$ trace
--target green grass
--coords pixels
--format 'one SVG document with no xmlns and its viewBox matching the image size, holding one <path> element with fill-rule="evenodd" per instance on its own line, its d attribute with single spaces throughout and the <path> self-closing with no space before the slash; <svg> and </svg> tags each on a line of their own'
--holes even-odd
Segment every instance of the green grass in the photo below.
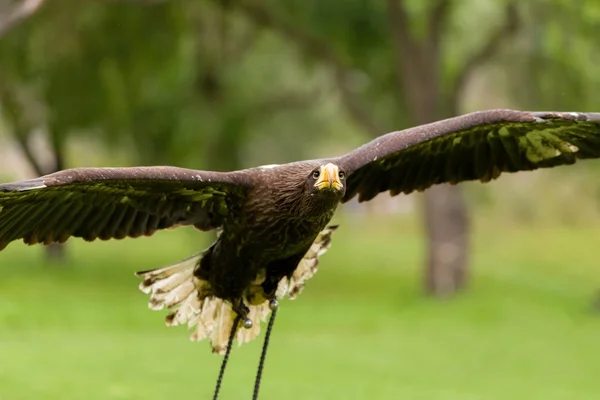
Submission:
<svg viewBox="0 0 600 400">
<path fill-rule="evenodd" d="M 261 391 L 262 399 L 312 399 L 349 398 L 430 400 L 511 399 L 596 399 L 600 389 L 597 373 L 600 361 L 600 316 L 590 311 L 591 295 L 600 287 L 600 271 L 597 254 L 600 228 L 502 227 L 496 233 L 490 225 L 478 224 L 473 241 L 473 272 L 469 291 L 453 301 L 436 302 L 420 295 L 423 240 L 412 224 L 393 219 L 387 222 L 345 221 L 334 237 L 334 247 L 323 258 L 319 272 L 296 301 L 283 301 L 274 332 Z M 147 297 L 137 290 L 136 270 L 157 267 L 185 257 L 206 243 L 201 234 L 183 229 L 144 239 L 96 243 L 70 242 L 70 263 L 63 267 L 44 267 L 42 248 L 12 244 L 0 256 L 0 399 L 209 399 L 221 358 L 210 353 L 207 343 L 189 343 L 185 329 L 164 327 L 164 313 L 147 310 Z M 250 398 L 262 339 L 234 349 L 222 392 L 222 399 Z"/>
</svg>

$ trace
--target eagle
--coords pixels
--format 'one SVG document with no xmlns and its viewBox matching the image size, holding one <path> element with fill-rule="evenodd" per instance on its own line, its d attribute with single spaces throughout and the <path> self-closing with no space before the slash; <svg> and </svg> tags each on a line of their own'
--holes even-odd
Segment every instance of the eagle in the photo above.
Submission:
<svg viewBox="0 0 600 400">
<path fill-rule="evenodd" d="M 32 179 L 0 185 L 0 250 L 19 238 L 29 245 L 61 243 L 74 236 L 89 241 L 148 236 L 159 230 L 191 225 L 201 231 L 217 231 L 216 240 L 206 249 L 180 262 L 161 268 L 138 272 L 141 290 L 149 295 L 149 308 L 156 310 L 167 308 L 166 325 L 188 325 L 192 341 L 208 340 L 213 352 L 224 354 L 233 337 L 241 344 L 259 335 L 261 324 L 283 297 L 295 298 L 316 271 L 319 258 L 331 245 L 331 236 L 337 227 L 328 225 L 338 206 L 358 196 L 358 202 L 372 200 L 378 193 L 389 191 L 392 196 L 425 190 L 433 185 L 474 180 L 485 182 L 496 179 L 504 172 L 515 172 L 573 164 L 579 159 L 600 157 L 600 113 L 560 112 L 529 112 L 499 109 L 471 113 L 383 135 L 342 156 L 263 166 L 229 172 L 204 171 L 168 166 L 113 168 L 75 168 Z"/>
</svg>

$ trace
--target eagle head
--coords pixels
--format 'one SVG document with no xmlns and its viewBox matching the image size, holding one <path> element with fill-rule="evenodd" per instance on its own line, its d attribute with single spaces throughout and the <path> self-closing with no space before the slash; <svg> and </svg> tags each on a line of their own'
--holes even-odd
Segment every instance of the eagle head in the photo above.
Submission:
<svg viewBox="0 0 600 400">
<path fill-rule="evenodd" d="M 345 171 L 344 171 L 336 165 L 331 163 L 327 163 L 312 170 L 308 178 L 308 185 L 313 193 L 317 194 L 332 195 L 342 197 L 345 192 Z"/>
</svg>

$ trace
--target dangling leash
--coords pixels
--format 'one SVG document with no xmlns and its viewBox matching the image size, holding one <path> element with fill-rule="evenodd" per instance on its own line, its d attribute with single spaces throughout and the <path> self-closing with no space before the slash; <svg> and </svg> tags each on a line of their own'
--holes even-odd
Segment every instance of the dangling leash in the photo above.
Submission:
<svg viewBox="0 0 600 400">
<path fill-rule="evenodd" d="M 222 381 L 227 364 L 230 352 L 232 347 L 232 343 L 236 333 L 237 327 L 242 317 L 239 313 L 235 319 L 230 333 L 226 350 L 223 360 L 221 364 L 219 375 L 217 379 L 216 385 L 213 397 L 213 400 L 217 400 L 222 382 Z"/>
<path fill-rule="evenodd" d="M 279 304 L 276 299 L 273 299 L 269 302 L 269 306 L 272 311 L 268 324 L 265 337 L 263 344 L 259 363 L 254 385 L 253 395 L 252 399 L 257 400 L 263 373 L 269 342 L 273 327 Z M 235 319 L 230 333 L 225 354 L 222 362 L 213 397 L 213 400 L 218 400 L 218 397 L 225 371 L 228 361 L 237 328 L 241 320 L 242 316 L 238 314 Z"/>
</svg>

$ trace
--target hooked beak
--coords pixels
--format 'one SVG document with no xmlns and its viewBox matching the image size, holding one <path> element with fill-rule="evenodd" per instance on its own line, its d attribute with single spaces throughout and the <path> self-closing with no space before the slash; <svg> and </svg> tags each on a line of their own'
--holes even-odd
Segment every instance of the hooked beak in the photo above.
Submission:
<svg viewBox="0 0 600 400">
<path fill-rule="evenodd" d="M 325 165 L 320 167 L 320 175 L 314 186 L 320 190 L 340 190 L 344 187 L 339 177 L 339 169 L 335 164 L 329 163 Z"/>
</svg>

